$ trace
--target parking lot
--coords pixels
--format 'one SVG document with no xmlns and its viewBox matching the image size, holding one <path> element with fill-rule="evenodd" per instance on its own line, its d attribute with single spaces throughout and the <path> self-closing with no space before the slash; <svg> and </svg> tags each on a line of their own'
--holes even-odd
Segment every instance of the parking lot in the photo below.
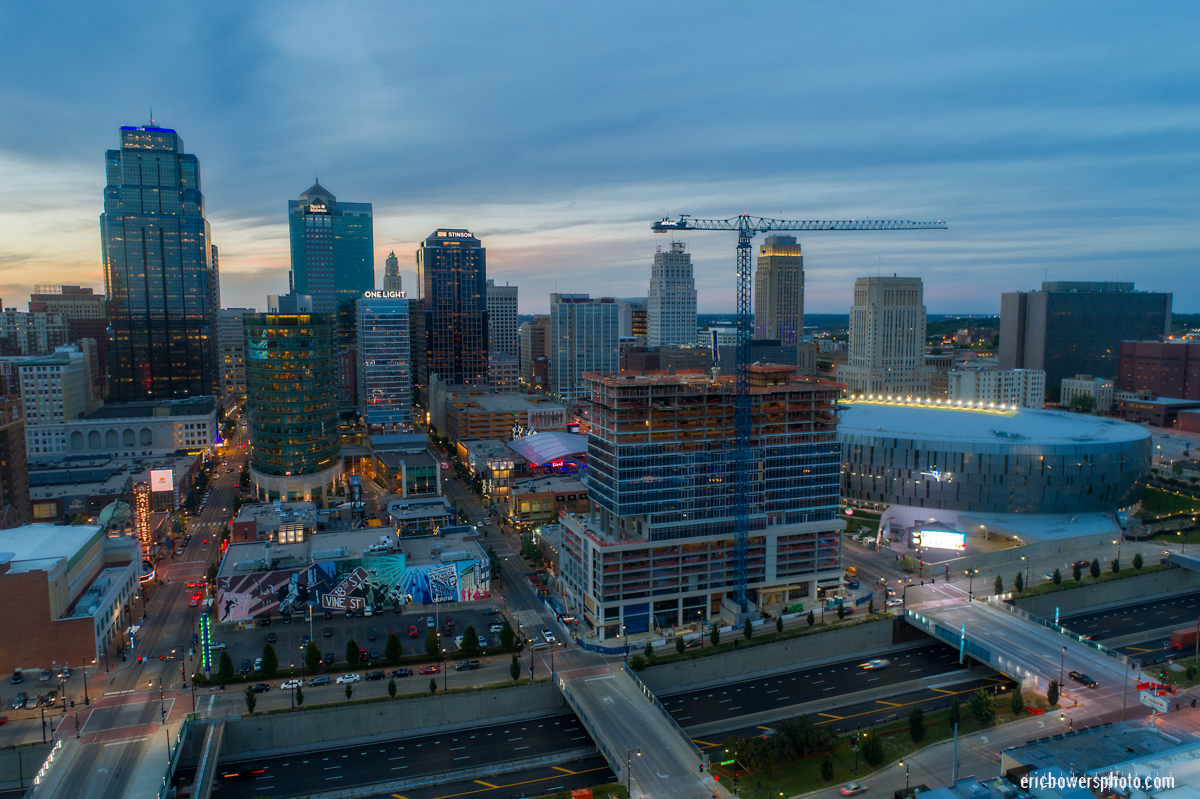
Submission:
<svg viewBox="0 0 1200 799">
<path fill-rule="evenodd" d="M 404 656 L 424 655 L 426 634 L 430 628 L 425 620 L 431 616 L 440 624 L 443 634 L 442 642 L 452 661 L 459 649 L 453 640 L 469 626 L 473 626 L 479 636 L 493 646 L 499 645 L 499 635 L 489 631 L 490 624 L 504 621 L 501 615 L 488 615 L 487 611 L 496 607 L 493 602 L 447 603 L 438 607 L 409 605 L 398 614 L 391 610 L 371 617 L 346 618 L 342 612 L 315 613 L 310 624 L 297 614 L 289 624 L 274 616 L 269 625 L 240 630 L 232 625 L 214 630 L 214 640 L 225 644 L 237 672 L 242 671 L 243 661 L 248 660 L 252 666 L 261 655 L 270 635 L 275 635 L 273 645 L 281 668 L 300 668 L 303 661 L 303 640 L 311 635 L 323 655 L 332 655 L 336 664 L 345 665 L 348 640 L 353 639 L 361 649 L 379 651 L 379 662 L 383 665 L 387 636 L 394 631 L 400 637 Z M 416 626 L 417 637 L 410 637 L 409 626 Z"/>
</svg>

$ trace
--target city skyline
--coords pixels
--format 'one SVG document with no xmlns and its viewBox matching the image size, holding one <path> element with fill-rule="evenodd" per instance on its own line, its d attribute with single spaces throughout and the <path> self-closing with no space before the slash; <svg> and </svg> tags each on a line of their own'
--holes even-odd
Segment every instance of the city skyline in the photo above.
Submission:
<svg viewBox="0 0 1200 799">
<path fill-rule="evenodd" d="M 221 248 L 222 306 L 261 306 L 262 295 L 286 290 L 287 230 L 276 204 L 319 176 L 343 195 L 375 204 L 376 285 L 388 251 L 399 253 L 402 277 L 415 278 L 414 255 L 422 235 L 440 226 L 472 229 L 492 250 L 489 275 L 521 287 L 521 313 L 546 312 L 552 291 L 640 296 L 656 244 L 649 223 L 669 213 L 726 218 L 740 212 L 795 218 L 945 218 L 949 231 L 878 237 L 861 234 L 799 237 L 807 258 L 807 312 L 846 312 L 856 277 L 890 272 L 924 278 L 931 313 L 998 313 L 1000 295 L 1049 280 L 1135 279 L 1148 290 L 1174 291 L 1180 313 L 1200 308 L 1200 289 L 1185 285 L 1200 239 L 1193 223 L 1196 61 L 1187 48 L 1197 15 L 1111 7 L 1084 20 L 1070 9 L 954 9 L 930 19 L 919 10 L 768 7 L 726 18 L 733 10 L 672 17 L 672 35 L 632 28 L 630 6 L 596 10 L 589 37 L 570 36 L 576 21 L 472 5 L 450 13 L 472 25 L 433 25 L 434 10 L 367 8 L 359 15 L 322 22 L 302 14 L 221 8 L 161 36 L 171 19 L 138 16 L 122 27 L 86 12 L 46 25 L 43 9 L 8 9 L 6 30 L 31 32 L 6 42 L 18 61 L 49 46 L 40 32 L 51 30 L 68 57 L 7 86 L 0 166 L 11 192 L 0 203 L 0 297 L 25 296 L 51 266 L 60 282 L 102 286 L 95 226 L 104 188 L 99 166 L 115 126 L 145 123 L 153 104 L 156 123 L 182 131 L 203 164 L 213 243 Z M 732 310 L 733 241 L 709 235 L 684 239 L 693 254 L 701 314 Z M 117 59 L 125 44 L 194 63 L 203 88 L 180 99 L 175 72 L 149 73 Z M 448 114 L 410 115 L 445 94 L 471 96 L 494 125 L 456 125 Z M 764 73 L 773 77 L 753 126 L 738 125 L 726 108 L 755 109 L 738 87 Z M 448 36 L 465 37 L 473 56 L 456 65 L 421 66 Z M 283 85 L 317 47 L 331 58 L 294 88 Z M 796 48 L 786 46 L 801 28 L 831 31 Z M 79 47 L 111 24 L 111 48 Z M 378 36 L 391 27 L 434 31 L 421 38 Z M 94 90 L 97 81 L 123 86 L 122 96 Z M 729 63 L 711 63 L 713 52 L 744 53 Z"/>
</svg>

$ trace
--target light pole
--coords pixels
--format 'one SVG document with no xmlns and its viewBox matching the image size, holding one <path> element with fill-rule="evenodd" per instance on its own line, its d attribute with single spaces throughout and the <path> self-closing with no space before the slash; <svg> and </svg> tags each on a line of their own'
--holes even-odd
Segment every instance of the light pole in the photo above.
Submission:
<svg viewBox="0 0 1200 799">
<path fill-rule="evenodd" d="M 627 768 L 626 772 L 627 782 L 627 795 L 631 797 L 631 761 L 632 753 L 636 750 L 638 756 L 641 756 L 640 747 L 639 749 L 633 750 L 627 750 Z"/>
<path fill-rule="evenodd" d="M 1063 672 L 1065 664 L 1065 646 L 1063 646 L 1060 661 L 1060 671 L 1059 688 L 1061 694 L 1063 685 Z"/>
<path fill-rule="evenodd" d="M 85 698 L 85 706 L 91 705 L 87 690 L 87 685 L 86 664 L 87 666 L 86 658 L 82 658 L 82 675 Z"/>
<path fill-rule="evenodd" d="M 1073 732 L 1073 718 L 1064 714 L 1060 714 L 1060 721 L 1065 721 L 1069 723 L 1069 728 L 1068 732 Z"/>
<path fill-rule="evenodd" d="M 973 576 L 977 573 L 978 569 L 973 568 L 967 570 L 967 574 L 969 578 L 968 602 L 971 602 L 973 599 Z"/>
<path fill-rule="evenodd" d="M 910 792 L 909 782 L 910 772 L 910 767 L 909 763 L 904 761 L 900 761 L 899 765 L 903 765 L 905 767 L 906 775 L 906 780 L 905 795 L 908 796 Z"/>
</svg>

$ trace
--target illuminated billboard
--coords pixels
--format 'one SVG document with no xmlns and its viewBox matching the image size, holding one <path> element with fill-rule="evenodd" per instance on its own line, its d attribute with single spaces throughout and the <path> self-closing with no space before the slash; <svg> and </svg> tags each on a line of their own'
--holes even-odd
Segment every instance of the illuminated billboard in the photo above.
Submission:
<svg viewBox="0 0 1200 799">
<path fill-rule="evenodd" d="M 151 492 L 165 492 L 174 490 L 173 477 L 173 469 L 155 469 L 151 471 Z"/>
<path fill-rule="evenodd" d="M 934 530 L 923 530 L 914 535 L 914 544 L 927 549 L 944 549 L 960 551 L 965 551 L 965 534 L 956 531 Z"/>
</svg>

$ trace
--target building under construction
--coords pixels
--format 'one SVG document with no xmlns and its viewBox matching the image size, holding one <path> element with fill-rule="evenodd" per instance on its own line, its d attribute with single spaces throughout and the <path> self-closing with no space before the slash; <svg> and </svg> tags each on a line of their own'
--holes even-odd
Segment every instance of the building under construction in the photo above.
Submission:
<svg viewBox="0 0 1200 799">
<path fill-rule="evenodd" d="M 585 374 L 593 405 L 589 450 L 589 512 L 562 515 L 562 576 L 581 621 L 603 638 L 675 627 L 718 617 L 726 600 L 732 600 L 737 582 L 734 494 L 735 378 L 694 372 L 629 375 Z M 794 376 L 794 366 L 753 365 L 749 371 L 752 403 L 747 594 L 755 608 L 778 610 L 793 604 L 813 605 L 821 588 L 837 586 L 842 579 L 840 533 L 844 523 L 838 519 L 840 450 L 836 434 L 839 384 Z"/>
</svg>

